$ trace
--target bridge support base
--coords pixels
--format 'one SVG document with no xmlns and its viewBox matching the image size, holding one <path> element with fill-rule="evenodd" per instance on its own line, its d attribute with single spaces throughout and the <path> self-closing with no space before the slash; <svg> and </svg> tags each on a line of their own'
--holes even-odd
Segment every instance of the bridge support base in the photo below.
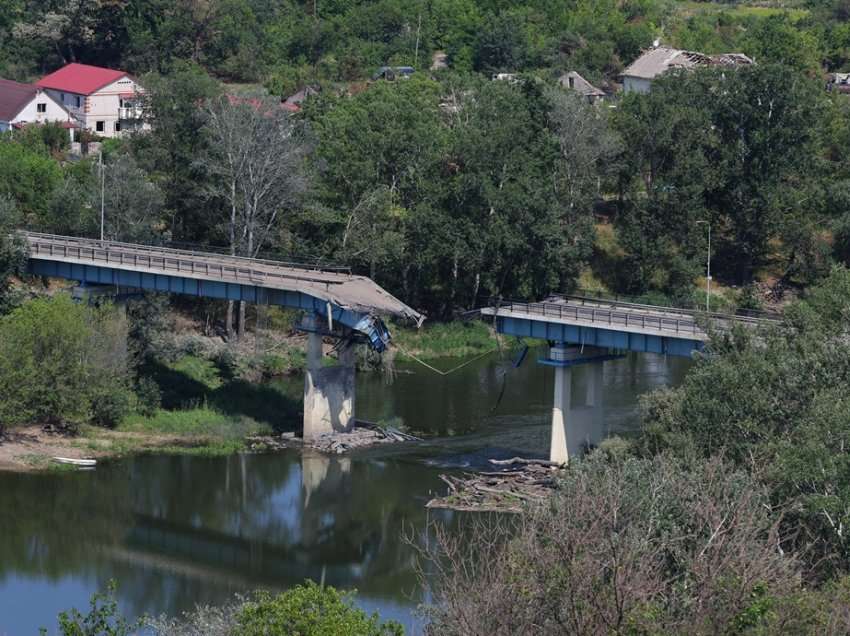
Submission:
<svg viewBox="0 0 850 636">
<path fill-rule="evenodd" d="M 305 321 L 308 337 L 304 392 L 303 436 L 305 440 L 314 439 L 322 435 L 349 431 L 353 428 L 355 420 L 355 367 L 354 348 L 350 345 L 343 347 L 340 352 L 339 365 L 328 367 L 322 367 L 322 335 L 316 332 L 317 320 L 311 316 Z"/>
<path fill-rule="evenodd" d="M 554 394 L 551 423 L 550 461 L 560 464 L 567 464 L 571 456 L 578 456 L 586 446 L 598 443 L 602 431 L 596 416 L 600 413 L 603 379 L 603 362 L 608 356 L 600 355 L 597 349 L 588 347 L 582 348 L 557 342 L 550 350 L 550 357 L 544 363 L 555 367 Z M 587 390 L 585 398 L 585 408 L 580 413 L 571 409 L 572 385 L 572 367 L 583 363 L 591 363 L 587 370 Z"/>
</svg>

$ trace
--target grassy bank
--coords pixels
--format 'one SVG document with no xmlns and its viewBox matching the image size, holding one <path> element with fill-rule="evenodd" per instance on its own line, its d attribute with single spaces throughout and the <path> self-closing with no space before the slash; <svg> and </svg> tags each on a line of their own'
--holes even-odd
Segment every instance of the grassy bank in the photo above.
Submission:
<svg viewBox="0 0 850 636">
<path fill-rule="evenodd" d="M 448 323 L 427 323 L 419 330 L 401 325 L 391 325 L 390 330 L 399 353 L 398 360 L 408 359 L 406 352 L 421 358 L 461 357 L 479 354 L 497 349 L 499 345 L 496 334 L 489 325 L 481 321 L 456 321 Z"/>
</svg>

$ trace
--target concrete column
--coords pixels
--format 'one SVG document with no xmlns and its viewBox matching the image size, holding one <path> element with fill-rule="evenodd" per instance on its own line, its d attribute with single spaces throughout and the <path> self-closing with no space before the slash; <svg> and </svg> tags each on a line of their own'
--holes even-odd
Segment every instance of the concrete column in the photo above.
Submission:
<svg viewBox="0 0 850 636">
<path fill-rule="evenodd" d="M 555 370 L 554 395 L 551 424 L 550 461 L 562 464 L 568 463 L 569 457 L 566 426 L 570 411 L 572 371 L 570 367 L 563 367 L 557 366 Z M 575 348 L 568 348 L 564 343 L 560 343 L 550 349 L 550 359 L 557 361 L 565 361 L 575 356 Z"/>
<path fill-rule="evenodd" d="M 307 359 L 305 374 L 303 434 L 305 441 L 322 435 L 350 431 L 354 424 L 355 369 L 352 346 L 341 353 L 339 366 L 322 367 L 322 336 L 309 330 L 314 329 L 319 324 L 317 316 L 310 316 L 304 322 L 304 327 L 308 330 Z"/>
<path fill-rule="evenodd" d="M 598 409 L 602 406 L 603 385 L 604 363 L 600 361 L 588 365 L 586 370 L 587 384 L 587 389 L 585 402 L 586 406 Z"/>
<path fill-rule="evenodd" d="M 307 332 L 306 368 L 314 372 L 322 367 L 322 335 L 316 332 L 318 325 L 318 320 L 315 314 L 310 314 L 304 318 L 303 324 Z"/>
</svg>

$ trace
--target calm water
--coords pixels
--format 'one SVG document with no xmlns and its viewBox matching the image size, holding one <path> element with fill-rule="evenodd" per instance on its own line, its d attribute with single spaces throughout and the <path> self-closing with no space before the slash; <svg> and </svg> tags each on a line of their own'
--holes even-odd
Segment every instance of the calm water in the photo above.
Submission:
<svg viewBox="0 0 850 636">
<path fill-rule="evenodd" d="M 548 417 L 552 396 L 552 369 L 535 364 L 532 355 L 519 370 L 496 358 L 480 360 L 445 379 L 414 366 L 403 366 L 391 386 L 380 375 L 359 375 L 357 415 L 370 420 L 397 418 L 413 429 L 427 433 L 430 442 L 414 447 L 392 447 L 341 458 L 291 453 L 220 458 L 141 457 L 99 466 L 95 471 L 50 475 L 0 474 L 0 636 L 32 635 L 43 625 L 55 633 L 56 613 L 72 606 L 86 608 L 89 595 L 116 578 L 122 610 L 129 615 L 183 612 L 198 603 L 220 603 L 241 592 L 261 587 L 278 591 L 308 578 L 347 588 L 358 588 L 360 605 L 402 622 L 414 634 L 420 629 L 416 607 L 427 600 L 416 579 L 414 542 L 425 540 L 429 520 L 457 524 L 458 513 L 426 511 L 424 505 L 432 492 L 442 492 L 438 473 L 483 463 L 490 457 L 548 453 Z M 636 396 L 659 385 L 677 385 L 690 362 L 644 354 L 605 363 L 603 403 L 594 421 L 608 433 L 634 429 Z M 581 408 L 585 370 L 574 371 L 574 406 Z"/>
</svg>

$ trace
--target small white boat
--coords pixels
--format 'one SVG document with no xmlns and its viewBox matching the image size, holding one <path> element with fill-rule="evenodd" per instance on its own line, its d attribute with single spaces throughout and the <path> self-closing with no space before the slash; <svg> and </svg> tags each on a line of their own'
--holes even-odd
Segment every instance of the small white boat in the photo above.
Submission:
<svg viewBox="0 0 850 636">
<path fill-rule="evenodd" d="M 96 460 L 92 459 L 78 459 L 59 457 L 53 457 L 53 460 L 60 463 L 73 465 L 87 467 L 92 467 L 96 465 Z"/>
</svg>

